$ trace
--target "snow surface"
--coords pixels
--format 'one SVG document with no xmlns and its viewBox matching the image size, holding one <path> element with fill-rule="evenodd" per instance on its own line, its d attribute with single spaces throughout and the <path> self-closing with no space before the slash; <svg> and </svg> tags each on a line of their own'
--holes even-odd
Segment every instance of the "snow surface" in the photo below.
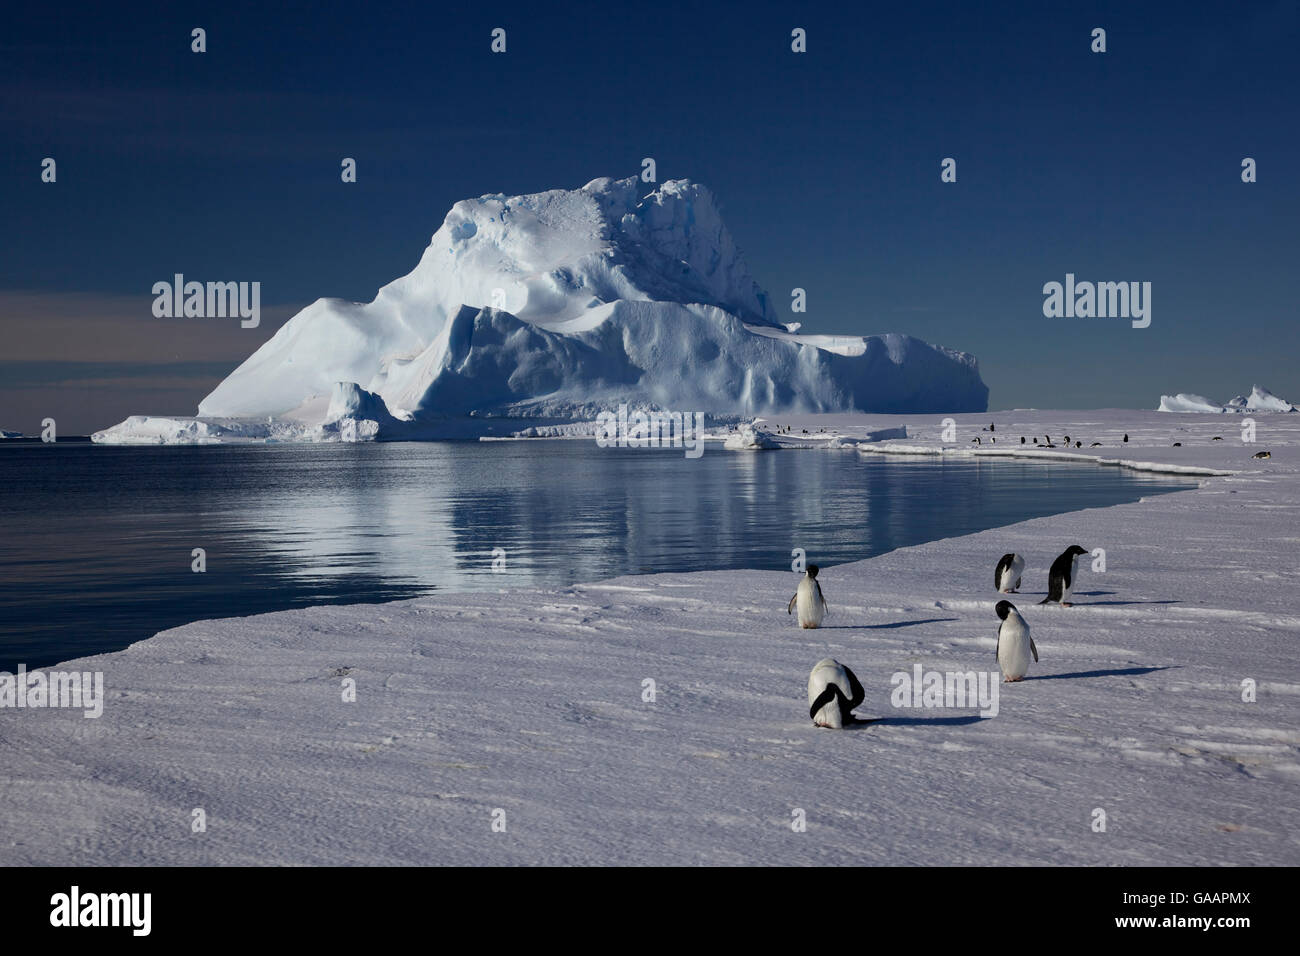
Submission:
<svg viewBox="0 0 1300 956">
<path fill-rule="evenodd" d="M 822 630 L 800 631 L 784 611 L 798 576 L 788 571 L 734 571 L 628 577 L 565 588 L 440 595 L 384 605 L 323 607 L 185 625 L 116 653 L 77 661 L 77 669 L 104 671 L 108 698 L 99 720 L 60 710 L 0 711 L 5 810 L 0 819 L 0 864 L 30 864 L 1028 864 L 1300 864 L 1300 614 L 1296 552 L 1300 532 L 1300 416 L 1267 417 L 1250 446 L 1219 415 L 1019 410 L 956 418 L 951 454 L 983 455 L 1027 435 L 1080 438 L 1091 455 L 1159 470 L 1214 472 L 1197 489 L 1103 509 L 1057 515 L 823 569 L 819 577 L 831 611 Z M 912 669 L 996 671 L 993 566 L 1007 550 L 1027 557 L 1022 594 L 1010 596 L 1031 626 L 1041 657 L 1022 684 L 1001 685 L 998 716 L 981 720 L 976 710 L 894 709 L 890 675 Z M 825 448 L 828 434 L 850 441 L 887 427 L 908 430 L 893 446 L 942 453 L 941 421 L 923 416 L 775 416 L 782 442 Z M 810 667 L 830 655 L 855 671 L 867 691 L 857 716 L 879 721 L 832 732 L 811 726 L 804 691 Z M 1075 607 L 1041 606 L 1048 563 L 1070 544 L 1107 550 L 1104 574 L 1082 559 Z M 193 808 L 206 810 L 207 833 L 190 833 Z M 356 703 L 341 701 L 342 679 L 356 680 Z M 1241 682 L 1257 681 L 1258 701 L 1242 702 Z M 792 832 L 793 810 L 806 812 L 807 832 Z M 1104 834 L 1090 828 L 1097 807 L 1108 815 Z M 492 832 L 493 810 L 505 810 L 506 832 Z M 655 681 L 655 701 L 643 701 L 645 679 Z"/>
<path fill-rule="evenodd" d="M 669 181 L 646 193 L 637 179 L 603 179 L 580 188 L 519 196 L 490 195 L 455 203 L 413 272 L 383 287 L 369 304 L 321 298 L 297 314 L 199 403 L 198 419 L 228 421 L 289 417 L 320 425 L 324 401 L 341 382 L 375 397 L 369 402 L 380 437 L 410 438 L 414 430 L 386 418 L 426 421 L 475 413 L 583 419 L 623 403 L 647 409 L 751 415 L 780 410 L 893 412 L 984 409 L 988 394 L 974 357 L 902 335 L 858 336 L 801 335 L 779 320 L 774 305 L 750 274 L 707 188 L 685 180 Z M 98 433 L 102 442 L 139 441 L 126 422 Z M 170 441 L 190 441 L 193 431 L 179 426 Z"/>
<path fill-rule="evenodd" d="M 1294 404 L 1279 398 L 1266 389 L 1255 384 L 1249 397 L 1237 396 L 1225 404 L 1221 405 L 1199 395 L 1188 393 L 1179 393 L 1172 396 L 1162 394 L 1158 410 L 1162 412 L 1189 413 L 1264 412 L 1293 412 L 1298 409 Z"/>
</svg>

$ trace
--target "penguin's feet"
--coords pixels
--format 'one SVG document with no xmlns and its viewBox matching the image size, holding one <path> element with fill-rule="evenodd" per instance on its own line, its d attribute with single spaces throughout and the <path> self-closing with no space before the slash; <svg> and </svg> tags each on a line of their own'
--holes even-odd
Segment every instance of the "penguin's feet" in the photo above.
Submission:
<svg viewBox="0 0 1300 956">
<path fill-rule="evenodd" d="M 1074 603 L 1070 602 L 1061 602 L 1061 606 L 1064 607 L 1072 607 Z"/>
</svg>

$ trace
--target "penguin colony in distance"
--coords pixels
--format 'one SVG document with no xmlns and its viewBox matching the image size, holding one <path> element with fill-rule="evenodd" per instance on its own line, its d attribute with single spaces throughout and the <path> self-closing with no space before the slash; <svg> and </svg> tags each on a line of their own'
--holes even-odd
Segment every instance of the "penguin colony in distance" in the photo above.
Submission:
<svg viewBox="0 0 1300 956">
<path fill-rule="evenodd" d="M 1013 593 L 1019 588 L 1025 564 L 1024 558 L 1015 553 L 1007 553 L 1002 556 L 995 568 L 995 589 L 1001 593 Z"/>
<path fill-rule="evenodd" d="M 1054 560 L 1049 571 L 1049 588 L 1048 597 L 1038 603 L 1043 604 L 1054 602 L 1064 606 L 1072 606 L 1070 600 L 1074 583 L 1077 578 L 1077 565 L 1078 557 L 1089 552 L 1078 545 L 1072 545 Z"/>
<path fill-rule="evenodd" d="M 856 721 L 851 711 L 863 702 L 865 695 L 863 687 L 851 670 L 832 658 L 824 658 L 816 664 L 809 675 L 808 686 L 809 715 L 815 726 L 837 729 Z"/>
<path fill-rule="evenodd" d="M 1006 682 L 1017 682 L 1023 679 L 1028 670 L 1029 659 L 1031 654 L 1035 663 L 1040 660 L 1030 632 L 1029 626 L 1011 602 L 1002 599 L 996 606 L 995 610 L 1002 623 L 999 627 L 995 655 Z"/>
<path fill-rule="evenodd" d="M 787 613 L 791 613 L 797 606 L 799 627 L 809 629 L 819 627 L 827 610 L 827 606 L 819 584 L 816 580 L 819 569 L 816 564 L 809 564 L 806 569 L 805 577 L 800 581 L 795 594 L 789 603 Z"/>
</svg>

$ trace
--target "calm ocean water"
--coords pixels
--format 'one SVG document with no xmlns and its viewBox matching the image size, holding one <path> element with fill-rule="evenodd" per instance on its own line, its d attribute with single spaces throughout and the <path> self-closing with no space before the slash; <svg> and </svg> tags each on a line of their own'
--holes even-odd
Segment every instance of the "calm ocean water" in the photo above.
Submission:
<svg viewBox="0 0 1300 956">
<path fill-rule="evenodd" d="M 0 670 L 39 666 L 120 648 L 183 622 L 321 604 L 392 601 L 435 591 L 567 584 L 624 574 L 730 568 L 788 569 L 792 547 L 804 547 L 811 561 L 828 566 L 911 545 L 1074 509 L 1119 503 L 1192 486 L 1189 481 L 1082 464 L 901 459 L 822 451 L 731 453 L 713 445 L 696 461 L 670 450 L 601 449 L 589 441 L 539 441 L 121 448 L 78 444 L 0 444 Z M 206 573 L 191 571 L 195 547 L 206 551 Z M 504 549 L 504 571 L 493 572 L 493 549 Z"/>
</svg>

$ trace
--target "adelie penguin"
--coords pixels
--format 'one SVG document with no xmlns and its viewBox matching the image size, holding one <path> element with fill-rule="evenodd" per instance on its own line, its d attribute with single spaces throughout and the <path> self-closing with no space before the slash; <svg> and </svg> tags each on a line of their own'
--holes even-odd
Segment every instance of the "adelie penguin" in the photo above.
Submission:
<svg viewBox="0 0 1300 956">
<path fill-rule="evenodd" d="M 1054 560 L 1049 571 L 1049 584 L 1048 597 L 1038 603 L 1043 604 L 1055 602 L 1063 606 L 1071 606 L 1072 589 L 1077 578 L 1077 563 L 1079 556 L 1090 553 L 1079 545 L 1073 545 Z"/>
<path fill-rule="evenodd" d="M 815 726 L 838 729 L 857 720 L 851 713 L 852 709 L 861 704 L 865 696 L 864 689 L 852 671 L 832 658 L 826 658 L 818 662 L 811 671 L 808 682 L 809 715 Z"/>
<path fill-rule="evenodd" d="M 996 612 L 1001 621 L 997 637 L 996 658 L 1004 677 L 1004 682 L 1019 682 L 1026 675 L 1031 654 L 1035 663 L 1039 660 L 1038 653 L 1031 636 L 1029 626 L 1011 602 L 1004 600 L 996 604 Z"/>
<path fill-rule="evenodd" d="M 787 614 L 791 613 L 797 606 L 799 624 L 801 628 L 815 628 L 819 627 L 827 610 L 827 606 L 819 584 L 816 580 L 819 569 L 817 565 L 811 564 L 806 567 L 805 577 L 800 581 L 795 595 L 788 604 Z"/>
<path fill-rule="evenodd" d="M 995 589 L 1000 593 L 1014 593 L 1020 587 L 1021 579 L 1025 565 L 1024 558 L 1015 553 L 1007 553 L 1002 556 L 995 568 Z"/>
</svg>

